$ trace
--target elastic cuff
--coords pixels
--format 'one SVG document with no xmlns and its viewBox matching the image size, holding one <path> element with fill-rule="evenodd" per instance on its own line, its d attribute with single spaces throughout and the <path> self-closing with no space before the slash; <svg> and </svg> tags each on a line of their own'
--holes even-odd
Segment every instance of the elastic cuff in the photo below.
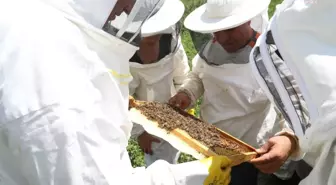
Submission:
<svg viewBox="0 0 336 185">
<path fill-rule="evenodd" d="M 181 87 L 178 92 L 182 92 L 186 94 L 191 100 L 191 101 L 190 105 L 185 109 L 190 109 L 194 107 L 196 103 L 196 101 L 197 101 L 193 95 L 189 90 L 182 87 Z"/>
<path fill-rule="evenodd" d="M 290 155 L 288 159 L 290 160 L 297 161 L 302 160 L 305 155 L 305 154 L 302 150 L 299 144 L 299 140 L 297 136 L 296 136 L 292 130 L 288 129 L 283 129 L 283 130 L 275 134 L 275 136 L 285 136 L 289 137 L 293 140 L 295 141 L 295 149 Z"/>
</svg>

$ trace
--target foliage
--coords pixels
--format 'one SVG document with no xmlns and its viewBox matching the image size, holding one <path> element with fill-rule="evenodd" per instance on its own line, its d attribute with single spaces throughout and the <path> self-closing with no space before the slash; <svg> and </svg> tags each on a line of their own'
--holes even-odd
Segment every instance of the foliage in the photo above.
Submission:
<svg viewBox="0 0 336 185">
<path fill-rule="evenodd" d="M 197 54 L 197 50 L 199 50 L 204 41 L 208 39 L 208 35 L 204 35 L 195 33 L 190 31 L 183 27 L 182 32 L 182 42 L 187 55 L 189 60 L 189 64 L 191 68 L 191 61 L 193 57 Z M 127 150 L 128 150 L 133 167 L 144 166 L 144 162 L 143 153 L 137 144 L 137 142 L 132 139 L 131 139 L 127 148 Z M 183 24 L 183 21 L 188 14 L 192 12 L 192 11 L 206 2 L 206 0 L 182 0 L 182 1 L 185 5 L 185 12 L 183 17 L 181 21 Z M 273 14 L 275 10 L 275 6 L 283 1 L 281 0 L 271 0 L 271 2 L 269 8 L 269 16 L 271 17 Z M 179 161 L 180 163 L 194 160 L 194 158 L 190 156 L 185 154 L 181 154 Z M 196 116 L 199 116 L 199 107 L 202 100 L 203 99 L 199 99 L 195 108 L 195 112 Z"/>
<path fill-rule="evenodd" d="M 136 167 L 145 166 L 144 158 L 144 154 L 141 150 L 139 146 L 135 140 L 134 139 L 130 139 L 128 143 L 127 149 L 129 154 L 130 159 L 133 167 Z"/>
</svg>

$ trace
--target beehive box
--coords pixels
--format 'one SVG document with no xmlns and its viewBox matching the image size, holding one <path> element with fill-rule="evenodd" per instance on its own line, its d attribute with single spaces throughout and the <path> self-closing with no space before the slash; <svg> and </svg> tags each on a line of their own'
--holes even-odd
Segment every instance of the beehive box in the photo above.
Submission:
<svg viewBox="0 0 336 185">
<path fill-rule="evenodd" d="M 130 97 L 130 115 L 131 119 L 134 123 L 142 125 L 147 132 L 163 139 L 170 143 L 174 147 L 182 152 L 189 154 L 198 159 L 211 156 L 222 155 L 229 157 L 232 161 L 233 166 L 237 165 L 255 158 L 257 154 L 254 148 L 212 125 L 207 123 L 180 109 L 165 103 L 153 102 L 137 101 Z"/>
</svg>

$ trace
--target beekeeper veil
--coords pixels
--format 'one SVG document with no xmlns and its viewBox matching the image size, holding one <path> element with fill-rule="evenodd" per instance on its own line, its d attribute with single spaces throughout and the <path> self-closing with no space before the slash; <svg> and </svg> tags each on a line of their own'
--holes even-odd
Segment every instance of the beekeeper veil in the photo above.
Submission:
<svg viewBox="0 0 336 185">
<path fill-rule="evenodd" d="M 125 42 L 138 46 L 138 40 L 141 34 L 153 34 L 157 32 L 161 32 L 164 30 L 169 31 L 169 27 L 177 22 L 182 17 L 184 10 L 184 4 L 179 0 L 94 0 L 96 1 L 88 0 L 40 0 L 52 6 L 65 13 L 65 16 L 70 19 L 75 19 L 77 23 L 83 23 L 81 26 L 85 25 L 85 23 L 108 32 L 117 38 Z M 118 29 L 111 29 L 112 26 Z M 133 34 L 124 34 L 128 32 Z"/>
<path fill-rule="evenodd" d="M 104 30 L 113 35 L 133 45 L 138 46 L 140 41 L 142 37 L 147 37 L 152 36 L 158 34 L 172 34 L 174 38 L 177 38 L 180 32 L 180 27 L 178 23 L 184 12 L 184 7 L 183 3 L 179 0 L 136 0 L 133 8 L 131 13 L 124 12 L 113 20 L 107 22 L 104 27 Z M 134 6 L 138 4 L 140 6 Z M 174 10 L 174 13 L 171 11 Z"/>
</svg>

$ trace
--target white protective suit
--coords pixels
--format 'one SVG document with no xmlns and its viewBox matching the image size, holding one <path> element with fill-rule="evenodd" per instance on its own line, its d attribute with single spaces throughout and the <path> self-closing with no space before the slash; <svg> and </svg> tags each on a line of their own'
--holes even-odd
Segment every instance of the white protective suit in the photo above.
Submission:
<svg viewBox="0 0 336 185">
<path fill-rule="evenodd" d="M 192 100 L 192 105 L 194 105 L 197 99 L 203 94 L 203 100 L 200 111 L 201 118 L 212 124 L 253 146 L 258 148 L 260 145 L 264 144 L 267 138 L 274 134 L 272 129 L 274 125 L 277 115 L 267 98 L 258 84 L 253 77 L 252 72 L 248 63 L 249 54 L 252 48 L 248 45 L 237 52 L 232 54 L 228 53 L 216 42 L 209 41 L 201 52 L 194 57 L 193 62 L 193 69 L 189 74 L 187 79 L 180 90 L 189 94 Z M 266 10 L 260 23 L 260 15 L 250 23 L 259 31 L 263 30 L 263 25 L 267 24 L 267 13 Z M 255 24 L 254 20 L 259 20 L 259 24 Z M 209 62 L 215 63 L 218 65 L 209 64 Z"/>
<path fill-rule="evenodd" d="M 133 95 L 136 99 L 150 101 L 168 102 L 171 97 L 176 94 L 176 90 L 181 86 L 187 75 L 189 71 L 188 59 L 182 44 L 181 39 L 179 36 L 178 41 L 177 50 L 163 58 L 159 61 L 151 64 L 142 64 L 134 62 L 130 62 L 130 69 L 133 79 L 130 84 L 130 95 Z M 174 43 L 171 45 L 174 47 L 177 45 Z M 176 42 L 173 40 L 172 42 Z"/>
<path fill-rule="evenodd" d="M 193 60 L 193 70 L 189 74 L 187 79 L 180 89 L 190 95 L 193 106 L 197 100 L 203 93 L 203 100 L 200 112 L 203 119 L 210 123 L 214 124 L 221 129 L 246 142 L 254 147 L 258 148 L 267 142 L 267 140 L 275 135 L 283 134 L 283 132 L 292 132 L 288 123 L 276 111 L 258 83 L 255 79 L 249 63 L 249 56 L 252 46 L 248 45 L 236 53 L 232 54 L 228 53 L 217 43 L 208 42 L 201 53 L 196 55 Z M 274 174 L 281 179 L 287 179 L 291 178 L 295 171 L 296 164 L 289 160 Z M 251 27 L 260 32 L 266 28 L 268 21 L 267 10 L 262 15 L 254 18 L 251 22 Z M 261 179 L 268 181 L 267 176 L 260 176 Z M 208 62 L 213 63 L 215 64 L 208 64 Z"/>
<path fill-rule="evenodd" d="M 171 47 L 172 53 L 163 58 L 155 63 L 149 64 L 142 64 L 134 62 L 130 62 L 130 69 L 133 79 L 130 84 L 130 95 L 133 95 L 135 99 L 149 101 L 168 102 L 169 99 L 176 94 L 176 91 L 185 79 L 189 70 L 188 59 L 184 50 L 180 36 L 177 41 L 173 37 Z M 144 154 L 146 166 L 149 166 L 158 159 L 162 159 L 172 164 L 176 164 L 179 156 L 180 152 L 165 141 L 160 138 L 156 138 L 161 141 L 160 143 L 152 142 L 152 147 L 153 155 Z M 136 137 L 143 133 L 144 129 L 138 124 L 134 124 L 132 132 L 133 137 Z"/>
<path fill-rule="evenodd" d="M 336 40 L 334 35 L 336 30 L 335 24 L 328 18 L 336 16 L 336 2 L 333 0 L 315 0 L 311 1 L 305 0 L 285 0 L 282 4 L 278 6 L 277 11 L 272 20 L 270 26 L 273 35 L 274 41 L 282 57 L 284 62 L 288 67 L 298 85 L 293 88 L 297 88 L 301 91 L 309 112 L 311 125 L 302 121 L 302 114 L 298 114 L 297 106 L 294 107 L 291 101 L 292 97 L 288 95 L 288 89 L 285 88 L 282 82 L 283 74 L 279 74 L 274 68 L 273 62 L 267 51 L 267 45 L 265 41 L 265 35 L 261 37 L 259 47 L 263 62 L 286 109 L 294 129 L 300 140 L 300 145 L 305 161 L 313 167 L 313 169 L 307 178 L 301 181 L 299 185 L 332 185 L 336 184 L 336 159 L 335 155 L 336 149 L 335 143 L 336 137 L 336 116 L 335 112 L 336 102 L 336 85 L 335 81 L 336 77 L 335 69 L 336 51 Z M 265 81 L 260 77 L 260 74 L 256 72 L 257 78 L 262 85 Z M 269 93 L 270 99 L 276 99 Z M 270 87 L 264 86 L 266 91 Z"/>
<path fill-rule="evenodd" d="M 129 70 L 128 60 L 138 48 L 120 40 L 101 30 L 115 3 L 113 0 L 88 1 L 84 0 L 43 0 L 10 0 L 0 3 L 0 95 L 0 185 L 73 185 L 152 184 L 169 185 L 182 184 L 202 184 L 209 171 L 197 161 L 178 165 L 170 165 L 164 161 L 158 161 L 146 169 L 142 168 L 133 169 L 130 163 L 126 148 L 132 126 L 128 118 L 128 82 L 132 80 Z M 112 76 L 108 69 L 114 71 Z"/>
</svg>

